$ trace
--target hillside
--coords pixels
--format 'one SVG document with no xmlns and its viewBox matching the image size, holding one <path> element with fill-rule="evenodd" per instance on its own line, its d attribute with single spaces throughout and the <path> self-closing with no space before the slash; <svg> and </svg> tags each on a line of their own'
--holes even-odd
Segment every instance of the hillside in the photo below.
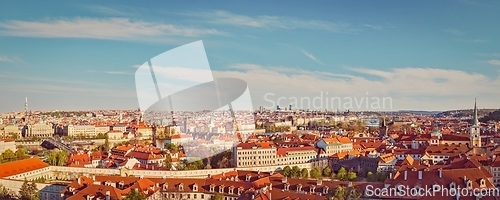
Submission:
<svg viewBox="0 0 500 200">
<path fill-rule="evenodd" d="M 500 121 L 500 109 L 492 112 L 491 112 L 479 120 L 482 122 L 495 121 Z"/>
<path fill-rule="evenodd" d="M 456 118 L 469 117 L 473 115 L 473 109 L 469 109 L 465 110 L 454 110 L 442 112 L 436 115 L 436 117 L 451 117 Z M 487 115 L 492 112 L 498 110 L 496 109 L 478 109 L 478 117 L 484 116 Z"/>
</svg>

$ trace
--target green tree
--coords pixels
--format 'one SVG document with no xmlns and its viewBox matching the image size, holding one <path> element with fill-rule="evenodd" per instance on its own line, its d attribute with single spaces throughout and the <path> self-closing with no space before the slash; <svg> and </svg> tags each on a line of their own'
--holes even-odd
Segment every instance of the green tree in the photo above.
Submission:
<svg viewBox="0 0 500 200">
<path fill-rule="evenodd" d="M 291 175 L 292 177 L 296 177 L 294 178 L 300 177 L 300 173 L 301 169 L 297 166 L 293 166 L 292 168 Z"/>
<path fill-rule="evenodd" d="M 291 173 L 292 175 L 291 170 L 292 170 L 290 166 L 285 166 L 283 169 L 283 176 L 287 177 L 291 177 Z"/>
<path fill-rule="evenodd" d="M 165 148 L 167 149 L 172 153 L 177 153 L 178 151 L 178 146 L 172 143 L 167 143 L 166 145 L 165 143 Z"/>
<path fill-rule="evenodd" d="M 0 199 L 5 200 L 14 200 L 16 199 L 14 194 L 13 192 L 2 185 L 0 185 Z"/>
<path fill-rule="evenodd" d="M 172 159 L 170 153 L 166 153 L 165 156 L 164 163 L 165 167 L 169 168 L 170 169 L 172 165 Z"/>
<path fill-rule="evenodd" d="M 68 158 L 68 156 L 69 156 L 67 152 L 63 151 L 59 151 L 57 154 L 57 166 L 65 166 L 67 162 Z"/>
<path fill-rule="evenodd" d="M 377 172 L 376 176 L 376 180 L 380 182 L 385 182 L 385 181 L 387 178 L 388 174 L 386 173 L 381 172 Z"/>
<path fill-rule="evenodd" d="M 146 200 L 146 199 L 141 193 L 134 189 L 132 189 L 127 195 L 124 199 L 125 200 Z"/>
<path fill-rule="evenodd" d="M 15 158 L 17 158 L 15 153 L 12 150 L 8 149 L 2 154 L 3 160 L 8 161 L 12 161 L 17 159 Z"/>
<path fill-rule="evenodd" d="M 368 182 L 372 182 L 376 179 L 375 178 L 372 172 L 370 171 L 368 171 L 366 177 L 366 179 Z"/>
<path fill-rule="evenodd" d="M 309 171 L 305 168 L 304 167 L 301 171 L 301 178 L 307 179 L 309 175 Z"/>
<path fill-rule="evenodd" d="M 322 174 L 324 177 L 330 177 L 332 173 L 332 169 L 328 166 L 324 168 L 323 167 Z"/>
<path fill-rule="evenodd" d="M 333 196 L 335 200 L 344 200 L 346 195 L 346 191 L 344 187 L 342 186 L 337 186 L 334 191 L 334 196 Z"/>
<path fill-rule="evenodd" d="M 29 183 L 25 178 L 25 180 L 21 187 L 19 192 L 20 198 L 22 200 L 39 200 L 38 189 L 35 182 L 31 183 Z"/>
<path fill-rule="evenodd" d="M 105 152 L 109 151 L 110 147 L 109 141 L 109 137 L 107 133 L 105 136 L 105 140 L 103 145 L 102 147 L 102 151 L 106 151 Z"/>
<path fill-rule="evenodd" d="M 16 152 L 15 153 L 18 160 L 24 159 L 26 157 L 26 153 L 27 153 L 25 149 L 23 148 L 18 148 Z"/>
<path fill-rule="evenodd" d="M 333 196 L 332 196 L 328 199 L 335 200 L 358 200 L 362 197 L 362 193 L 357 189 L 353 187 L 351 187 L 337 186 L 334 191 Z"/>
<path fill-rule="evenodd" d="M 322 173 L 320 169 L 318 168 L 313 168 L 310 172 L 311 179 L 312 178 L 316 179 L 321 177 L 322 175 Z"/>
<path fill-rule="evenodd" d="M 356 173 L 351 171 L 352 172 L 348 172 L 347 175 L 347 179 L 350 181 L 352 181 L 356 179 L 357 177 Z"/>
<path fill-rule="evenodd" d="M 343 181 L 347 179 L 347 170 L 343 167 L 342 166 L 336 175 L 336 178 L 341 181 Z"/>
<path fill-rule="evenodd" d="M 219 193 L 216 194 L 209 199 L 213 200 L 224 200 L 225 198 L 223 194 Z"/>
</svg>

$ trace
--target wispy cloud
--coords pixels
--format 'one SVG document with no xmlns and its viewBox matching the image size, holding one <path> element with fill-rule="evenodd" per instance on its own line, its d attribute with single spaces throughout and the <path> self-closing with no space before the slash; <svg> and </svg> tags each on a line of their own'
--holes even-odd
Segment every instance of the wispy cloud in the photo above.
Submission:
<svg viewBox="0 0 500 200">
<path fill-rule="evenodd" d="M 309 20 L 299 19 L 294 17 L 284 16 L 271 16 L 267 15 L 255 16 L 250 16 L 242 15 L 220 10 L 215 11 L 203 12 L 195 12 L 181 13 L 184 15 L 194 17 L 198 17 L 203 19 L 210 23 L 228 25 L 243 27 L 264 28 L 273 29 L 271 28 L 286 29 L 300 29 L 319 30 L 323 30 L 335 32 L 352 32 L 356 30 L 349 28 L 349 25 L 345 23 L 335 23 L 327 21 L 319 20 Z"/>
<path fill-rule="evenodd" d="M 493 59 L 488 61 L 487 61 L 490 65 L 499 66 L 500 66 L 500 60 Z"/>
<path fill-rule="evenodd" d="M 87 6 L 82 6 L 82 9 L 88 11 L 95 13 L 101 14 L 107 16 L 117 17 L 122 16 L 131 16 L 136 14 L 137 8 L 132 9 L 132 8 L 125 7 L 121 6 L 116 6 L 112 7 L 97 5 L 89 5 Z"/>
<path fill-rule="evenodd" d="M 191 37 L 206 35 L 224 35 L 226 34 L 215 29 L 203 29 L 173 25 L 173 24 L 156 23 L 141 21 L 137 21 L 126 18 L 74 18 L 72 19 L 62 19 L 38 21 L 28 21 L 12 20 L 0 24 L 0 35 L 6 36 L 27 37 L 52 38 L 85 38 L 100 39 L 123 40 L 144 40 L 153 37 L 168 36 Z"/>
<path fill-rule="evenodd" d="M 24 61 L 18 57 L 16 56 L 4 56 L 0 55 L 0 62 L 16 63 L 23 63 L 26 61 Z"/>
<path fill-rule="evenodd" d="M 135 73 L 124 71 L 98 71 L 92 70 L 88 70 L 85 72 L 92 73 L 102 73 L 116 75 L 131 75 Z"/>
<path fill-rule="evenodd" d="M 476 53 L 475 55 L 481 56 L 484 57 L 500 57 L 500 53 Z"/>
<path fill-rule="evenodd" d="M 274 103 L 281 97 L 294 97 L 298 98 L 305 97 L 317 97 L 321 93 L 329 92 L 329 96 L 338 97 L 354 97 L 365 96 L 369 92 L 369 96 L 390 97 L 394 100 L 394 108 L 401 109 L 417 108 L 438 109 L 468 108 L 470 104 L 463 104 L 463 102 L 472 101 L 470 95 L 487 95 L 495 98 L 500 97 L 500 91 L 496 89 L 500 86 L 500 79 L 492 78 L 476 73 L 469 73 L 464 71 L 433 68 L 408 67 L 383 70 L 356 68 L 351 70 L 357 74 L 337 74 L 326 71 L 292 70 L 288 67 L 268 66 L 241 63 L 232 65 L 235 70 L 221 71 L 213 71 L 215 77 L 222 77 L 241 78 L 247 82 L 252 90 L 252 99 L 255 105 L 270 105 L 264 97 L 269 93 L 274 94 Z M 498 105 L 494 98 L 482 99 L 482 105 L 489 106 Z M 368 79 L 366 75 L 374 75 L 382 78 L 375 80 Z M 435 104 L 435 98 L 439 98 L 447 104 Z M 434 97 L 423 101 L 422 97 Z M 290 102 L 282 101 L 283 105 Z M 477 85 L 483 85 L 479 89 Z"/>
<path fill-rule="evenodd" d="M 447 29 L 443 30 L 444 32 L 457 36 L 461 36 L 465 35 L 465 32 L 453 29 Z"/>
<path fill-rule="evenodd" d="M 320 64 L 323 64 L 323 62 L 317 58 L 311 53 L 307 51 L 303 50 L 302 49 L 302 53 L 310 59 Z"/>
<path fill-rule="evenodd" d="M 458 40 L 462 42 L 475 43 L 484 43 L 488 42 L 488 40 L 480 39 L 471 39 L 467 40 Z"/>
<path fill-rule="evenodd" d="M 373 25 L 367 24 L 366 24 L 363 26 L 371 28 L 375 30 L 380 30 L 383 28 L 380 26 Z"/>
</svg>

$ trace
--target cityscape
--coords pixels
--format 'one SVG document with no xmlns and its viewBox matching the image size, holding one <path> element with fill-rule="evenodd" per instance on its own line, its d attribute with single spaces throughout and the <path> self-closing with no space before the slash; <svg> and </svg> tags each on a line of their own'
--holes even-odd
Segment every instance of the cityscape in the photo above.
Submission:
<svg viewBox="0 0 500 200">
<path fill-rule="evenodd" d="M 0 86 L 3 95 L 0 99 L 0 200 L 387 200 L 400 199 L 423 200 L 499 200 L 500 194 L 500 56 L 498 49 L 499 28 L 492 22 L 500 18 L 497 2 L 455 0 L 418 5 L 413 2 L 354 2 L 327 1 L 309 2 L 268 2 L 200 3 L 198 9 L 186 2 L 155 2 L 149 5 L 136 2 L 60 2 L 53 8 L 36 1 L 29 7 L 19 2 L 0 3 L 6 9 L 0 13 L 0 47 Z"/>
</svg>

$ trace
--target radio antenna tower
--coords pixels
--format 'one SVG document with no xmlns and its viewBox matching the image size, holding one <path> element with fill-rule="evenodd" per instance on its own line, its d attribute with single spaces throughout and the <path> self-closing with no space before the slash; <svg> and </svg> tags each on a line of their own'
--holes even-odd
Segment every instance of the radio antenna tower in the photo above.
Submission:
<svg viewBox="0 0 500 200">
<path fill-rule="evenodd" d="M 25 113 L 27 117 L 28 114 L 28 99 L 26 96 L 25 101 Z"/>
</svg>

